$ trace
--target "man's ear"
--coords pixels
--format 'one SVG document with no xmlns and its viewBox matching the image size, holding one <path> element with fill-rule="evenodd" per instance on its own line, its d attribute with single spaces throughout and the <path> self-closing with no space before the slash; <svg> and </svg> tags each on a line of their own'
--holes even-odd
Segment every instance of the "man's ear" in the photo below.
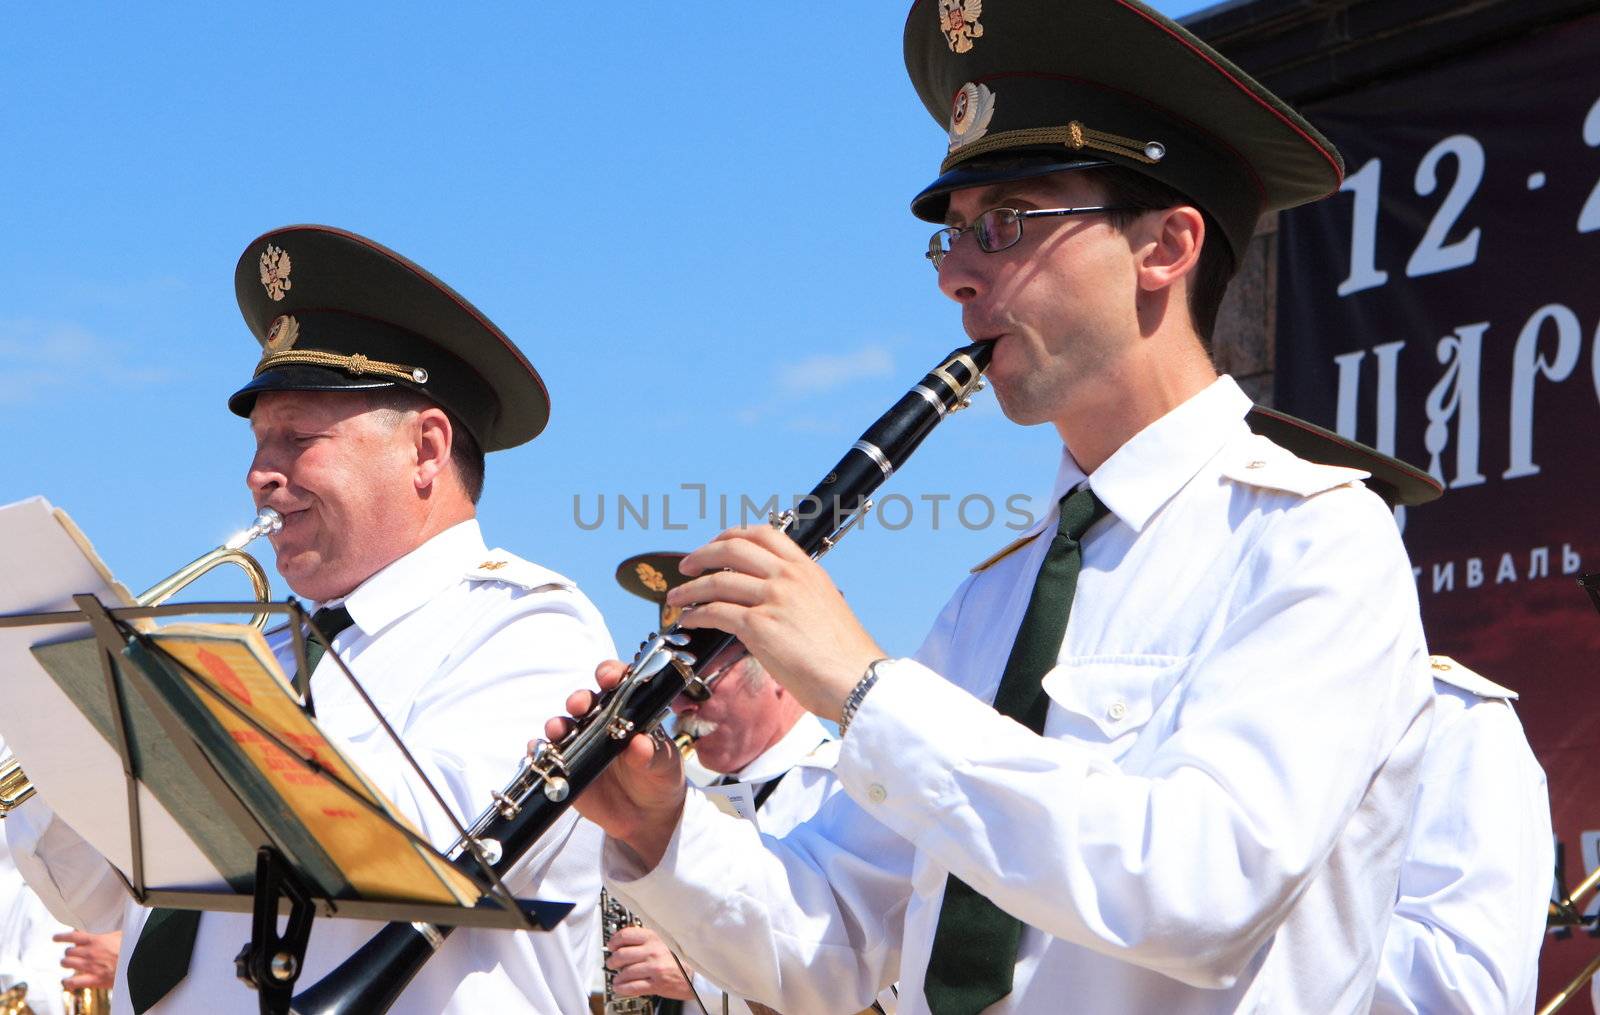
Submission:
<svg viewBox="0 0 1600 1015">
<path fill-rule="evenodd" d="M 1188 205 L 1179 205 L 1147 215 L 1148 227 L 1141 238 L 1145 241 L 1136 268 L 1140 289 L 1151 292 L 1167 288 L 1180 279 L 1191 274 L 1197 266 L 1206 233 L 1204 216 L 1195 208 Z"/>
<path fill-rule="evenodd" d="M 418 412 L 414 425 L 416 459 L 415 486 L 420 491 L 427 491 L 447 466 L 453 445 L 453 431 L 448 415 L 438 407 L 429 407 Z"/>
</svg>

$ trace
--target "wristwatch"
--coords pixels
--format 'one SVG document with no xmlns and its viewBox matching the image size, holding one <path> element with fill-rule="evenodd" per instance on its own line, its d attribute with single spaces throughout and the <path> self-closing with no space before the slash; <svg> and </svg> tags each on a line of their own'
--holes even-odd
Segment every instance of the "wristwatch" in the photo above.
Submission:
<svg viewBox="0 0 1600 1015">
<path fill-rule="evenodd" d="M 866 695 L 879 678 L 878 666 L 891 661 L 887 658 L 881 658 L 869 664 L 861 678 L 847 697 L 843 705 L 838 726 L 841 739 L 845 733 Z"/>
</svg>

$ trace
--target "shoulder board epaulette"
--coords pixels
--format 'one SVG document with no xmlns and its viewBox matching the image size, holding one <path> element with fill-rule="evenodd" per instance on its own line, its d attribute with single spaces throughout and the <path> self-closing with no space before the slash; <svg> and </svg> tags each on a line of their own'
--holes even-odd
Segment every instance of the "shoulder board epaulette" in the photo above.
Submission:
<svg viewBox="0 0 1600 1015">
<path fill-rule="evenodd" d="M 1254 433 L 1230 442 L 1223 452 L 1218 471 L 1230 480 L 1252 486 L 1308 497 L 1367 478 L 1370 474 L 1357 469 L 1319 464 L 1300 458 L 1266 438 Z"/>
<path fill-rule="evenodd" d="M 975 574 L 980 573 L 992 567 L 1033 540 L 1040 533 L 1031 533 L 1017 539 L 970 569 L 970 573 Z"/>
<path fill-rule="evenodd" d="M 1447 656 L 1434 655 L 1430 657 L 1431 673 L 1435 680 L 1487 699 L 1518 700 L 1518 693 L 1487 678 Z"/>
<path fill-rule="evenodd" d="M 493 550 L 479 563 L 465 573 L 469 580 L 502 582 L 530 591 L 544 591 L 576 587 L 574 582 L 555 572 L 502 550 Z"/>
</svg>

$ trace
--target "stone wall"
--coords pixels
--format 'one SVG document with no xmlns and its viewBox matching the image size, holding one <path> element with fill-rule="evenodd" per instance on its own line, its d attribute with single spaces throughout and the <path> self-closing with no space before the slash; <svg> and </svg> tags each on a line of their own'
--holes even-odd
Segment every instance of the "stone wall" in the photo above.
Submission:
<svg viewBox="0 0 1600 1015">
<path fill-rule="evenodd" d="M 1276 323 L 1275 317 L 1277 219 L 1276 213 L 1263 217 L 1221 304 L 1212 343 L 1212 356 L 1218 370 L 1233 376 L 1247 393 L 1260 404 L 1272 405 Z"/>
</svg>

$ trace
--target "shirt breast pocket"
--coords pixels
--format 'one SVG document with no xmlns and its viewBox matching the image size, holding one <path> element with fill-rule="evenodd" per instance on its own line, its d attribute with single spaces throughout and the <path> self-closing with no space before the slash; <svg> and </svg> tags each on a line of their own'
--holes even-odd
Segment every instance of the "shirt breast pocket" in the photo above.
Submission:
<svg viewBox="0 0 1600 1015">
<path fill-rule="evenodd" d="M 1078 741 L 1111 761 L 1122 758 L 1145 730 L 1171 726 L 1173 709 L 1163 707 L 1188 667 L 1189 657 L 1150 655 L 1120 655 L 1066 658 L 1044 676 L 1041 684 L 1053 703 L 1046 721 L 1045 736 Z"/>
</svg>

